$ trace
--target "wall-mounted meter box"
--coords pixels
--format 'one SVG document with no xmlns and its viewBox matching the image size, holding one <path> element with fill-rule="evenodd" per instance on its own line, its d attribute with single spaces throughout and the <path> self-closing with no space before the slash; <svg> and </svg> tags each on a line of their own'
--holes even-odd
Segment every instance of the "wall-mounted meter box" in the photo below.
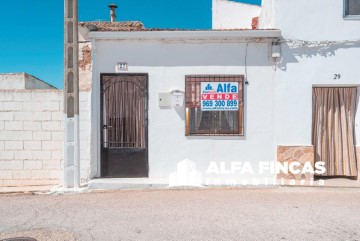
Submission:
<svg viewBox="0 0 360 241">
<path fill-rule="evenodd" d="M 281 56 L 281 46 L 277 44 L 276 45 L 272 45 L 272 58 L 280 58 Z"/>
<path fill-rule="evenodd" d="M 159 93 L 159 107 L 171 107 L 172 105 L 172 94 L 167 92 L 165 93 Z"/>
<path fill-rule="evenodd" d="M 171 92 L 172 98 L 172 106 L 175 107 L 183 107 L 184 105 L 184 100 L 185 92 L 180 90 L 174 90 Z"/>
</svg>

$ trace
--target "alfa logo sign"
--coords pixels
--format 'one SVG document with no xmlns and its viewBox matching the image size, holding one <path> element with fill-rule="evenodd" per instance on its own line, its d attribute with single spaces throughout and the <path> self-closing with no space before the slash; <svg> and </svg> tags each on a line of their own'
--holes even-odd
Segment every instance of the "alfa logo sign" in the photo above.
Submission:
<svg viewBox="0 0 360 241">
<path fill-rule="evenodd" d="M 239 108 L 239 103 L 238 92 L 239 94 L 238 82 L 201 82 L 201 111 L 237 111 Z"/>
</svg>

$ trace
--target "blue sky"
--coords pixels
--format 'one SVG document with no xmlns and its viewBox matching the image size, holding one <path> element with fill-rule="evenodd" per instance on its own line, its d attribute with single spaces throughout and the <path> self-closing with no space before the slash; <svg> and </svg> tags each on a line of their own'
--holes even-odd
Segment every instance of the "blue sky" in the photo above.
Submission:
<svg viewBox="0 0 360 241">
<path fill-rule="evenodd" d="M 15 1 L 2 1 L 0 11 L 0 19 L 2 24 L 0 42 L 0 73 L 19 72 L 26 72 L 54 85 L 59 88 L 63 88 L 63 0 L 17 0 Z M 118 11 L 118 21 L 127 20 L 138 20 L 143 22 L 146 27 L 175 28 L 198 29 L 211 29 L 211 0 L 120 0 L 79 0 L 79 21 L 101 20 L 105 21 L 109 21 L 109 12 L 107 5 L 113 2 L 119 6 Z M 238 2 L 245 2 L 255 4 L 260 4 L 261 0 L 238 0 Z"/>
</svg>

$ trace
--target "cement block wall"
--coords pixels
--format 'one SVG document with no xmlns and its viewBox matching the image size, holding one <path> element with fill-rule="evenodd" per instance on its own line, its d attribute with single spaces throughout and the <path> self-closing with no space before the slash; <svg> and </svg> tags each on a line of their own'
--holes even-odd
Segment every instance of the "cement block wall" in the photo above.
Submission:
<svg viewBox="0 0 360 241">
<path fill-rule="evenodd" d="M 60 90 L 0 90 L 0 186 L 19 186 L 42 185 L 59 185 L 61 182 L 62 172 L 63 150 L 64 134 L 63 117 L 63 92 Z M 90 143 L 90 105 L 88 93 L 80 93 L 80 103 L 82 110 L 80 115 L 81 131 L 80 135 L 81 157 L 81 173 L 82 183 L 86 183 L 89 175 Z"/>
<path fill-rule="evenodd" d="M 52 185 L 59 184 L 61 173 L 61 162 L 63 158 L 62 145 L 63 147 L 63 136 L 62 91 L 58 90 L 0 90 L 0 186 Z"/>
</svg>

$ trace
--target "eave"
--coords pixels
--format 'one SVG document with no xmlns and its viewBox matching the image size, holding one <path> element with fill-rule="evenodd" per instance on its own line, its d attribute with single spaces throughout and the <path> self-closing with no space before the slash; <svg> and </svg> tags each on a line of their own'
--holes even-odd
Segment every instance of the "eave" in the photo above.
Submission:
<svg viewBox="0 0 360 241">
<path fill-rule="evenodd" d="M 218 30 L 202 31 L 165 31 L 129 31 L 107 32 L 89 32 L 88 37 L 94 40 L 158 40 L 163 41 L 170 40 L 200 40 L 204 41 L 209 40 L 220 40 L 224 41 L 228 40 L 239 41 L 243 41 L 247 42 L 257 40 L 255 41 L 263 42 L 274 41 L 274 39 L 279 39 L 281 36 L 281 31 L 275 29 L 273 30 L 224 30 L 216 31 Z"/>
</svg>

